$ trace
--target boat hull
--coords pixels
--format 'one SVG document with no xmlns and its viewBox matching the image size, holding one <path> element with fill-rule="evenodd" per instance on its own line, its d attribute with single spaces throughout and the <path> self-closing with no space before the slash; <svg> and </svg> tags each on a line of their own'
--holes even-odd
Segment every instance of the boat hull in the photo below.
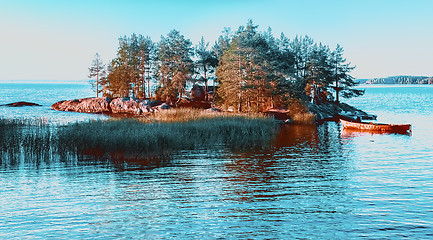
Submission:
<svg viewBox="0 0 433 240">
<path fill-rule="evenodd" d="M 406 133 L 411 132 L 411 125 L 409 124 L 388 124 L 374 123 L 358 122 L 348 121 L 341 119 L 340 120 L 341 124 L 342 123 L 343 127 L 347 129 L 358 130 L 366 131 L 379 132 L 403 133 Z"/>
</svg>

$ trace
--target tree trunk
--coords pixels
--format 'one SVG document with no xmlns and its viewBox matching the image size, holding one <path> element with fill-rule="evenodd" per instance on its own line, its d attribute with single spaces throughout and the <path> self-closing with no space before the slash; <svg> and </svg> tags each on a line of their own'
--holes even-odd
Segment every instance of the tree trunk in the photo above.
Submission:
<svg viewBox="0 0 433 240">
<path fill-rule="evenodd" d="M 99 96 L 99 61 L 97 58 L 96 62 L 97 60 L 97 76 L 96 85 L 97 99 Z"/>
<path fill-rule="evenodd" d="M 152 98 L 152 96 L 150 90 L 150 63 L 149 61 L 147 72 L 147 85 L 148 97 L 151 98 Z"/>
<path fill-rule="evenodd" d="M 239 101 L 238 106 L 238 112 L 241 112 L 242 110 L 242 103 L 241 98 L 242 100 L 241 93 L 240 91 L 238 94 Z"/>
<path fill-rule="evenodd" d="M 142 64 L 142 71 L 141 80 L 142 88 L 143 98 L 146 98 L 145 83 L 145 71 L 146 71 L 144 62 L 145 60 L 144 51 L 141 51 L 142 55 L 141 58 L 142 56 L 141 62 L 142 60 L 141 66 Z"/>
<path fill-rule="evenodd" d="M 206 65 L 204 65 L 204 73 L 205 89 L 205 101 L 208 101 L 208 83 L 206 73 L 207 72 Z"/>
</svg>

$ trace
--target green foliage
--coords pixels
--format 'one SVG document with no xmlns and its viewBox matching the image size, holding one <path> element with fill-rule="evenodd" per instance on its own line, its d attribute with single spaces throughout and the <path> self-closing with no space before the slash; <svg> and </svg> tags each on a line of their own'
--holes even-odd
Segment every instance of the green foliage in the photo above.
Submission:
<svg viewBox="0 0 433 240">
<path fill-rule="evenodd" d="M 133 34 L 129 37 L 120 37 L 117 57 L 111 61 L 107 77 L 102 77 L 100 82 L 106 96 L 116 96 L 152 97 L 150 82 L 151 76 L 156 80 L 155 95 L 158 99 L 172 103 L 178 103 L 186 92 L 186 88 L 197 83 L 204 84 L 207 91 L 208 79 L 214 79 L 216 90 L 214 98 L 221 106 L 232 107 L 237 111 L 258 112 L 274 107 L 284 107 L 290 103 L 290 99 L 296 98 L 304 101 L 311 100 L 317 103 L 334 100 L 339 101 L 339 96 L 348 98 L 362 95 L 362 91 L 355 89 L 356 83 L 350 73 L 354 69 L 343 56 L 343 48 L 339 46 L 333 51 L 326 45 L 316 42 L 308 36 L 297 36 L 290 40 L 282 33 L 279 38 L 275 38 L 270 27 L 264 32 L 258 32 L 258 27 L 250 19 L 245 26 L 241 26 L 234 32 L 226 27 L 210 51 L 209 44 L 202 39 L 194 48 L 190 40 L 181 35 L 179 31 L 173 30 L 161 38 L 156 47 L 149 37 Z"/>
<path fill-rule="evenodd" d="M 280 50 L 279 42 L 275 40 L 270 29 L 264 33 L 259 33 L 256 26 L 250 20 L 246 26 L 241 26 L 231 40 L 229 46 L 223 53 L 220 59 L 216 74 L 219 83 L 217 92 L 219 100 L 226 108 L 230 106 L 234 107 L 239 111 L 260 112 L 280 104 L 284 101 L 286 91 L 283 87 L 288 86 L 286 78 L 290 72 L 289 66 L 292 62 L 293 58 L 288 57 L 288 49 Z"/>
<path fill-rule="evenodd" d="M 215 72 L 216 67 L 218 64 L 218 59 L 214 51 L 210 50 L 208 50 L 209 43 L 205 42 L 203 36 L 198 46 L 196 47 L 195 52 L 196 57 L 198 58 L 195 64 L 196 68 L 196 72 L 200 75 L 199 82 L 204 82 L 205 86 L 205 100 L 208 100 L 208 79 L 210 74 L 214 74 Z"/>
<path fill-rule="evenodd" d="M 130 38 L 126 36 L 119 38 L 119 46 L 116 58 L 112 60 L 108 70 L 108 75 L 102 82 L 106 90 L 105 96 L 122 97 L 130 96 L 139 97 L 146 97 L 146 89 L 148 89 L 147 94 L 150 95 L 150 78 L 154 55 L 155 46 L 150 37 L 145 37 L 141 35 L 132 34 Z"/>
<path fill-rule="evenodd" d="M 193 50 L 191 40 L 187 39 L 176 30 L 172 30 L 166 37 L 162 36 L 158 46 L 158 59 L 157 74 L 156 76 L 159 82 L 158 85 L 158 91 L 157 93 L 160 98 L 168 102 L 174 102 L 176 98 L 181 99 L 185 87 L 188 80 L 190 80 L 193 73 L 193 62 L 191 58 L 193 54 Z"/>
<path fill-rule="evenodd" d="M 335 86 L 332 86 L 336 93 L 336 101 L 339 102 L 339 93 L 345 98 L 350 98 L 360 96 L 364 94 L 363 90 L 356 89 L 352 88 L 358 84 L 353 77 L 349 73 L 355 68 L 350 66 L 350 63 L 346 63 L 346 59 L 342 56 L 344 51 L 342 47 L 337 44 L 335 51 L 333 51 L 330 57 L 331 59 L 332 68 L 336 71 L 333 72 L 333 78 L 335 82 Z"/>
</svg>

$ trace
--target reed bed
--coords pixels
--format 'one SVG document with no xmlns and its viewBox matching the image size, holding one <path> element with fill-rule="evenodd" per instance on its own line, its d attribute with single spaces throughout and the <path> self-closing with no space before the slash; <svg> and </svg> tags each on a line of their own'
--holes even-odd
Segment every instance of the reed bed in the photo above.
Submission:
<svg viewBox="0 0 433 240">
<path fill-rule="evenodd" d="M 58 147 L 61 151 L 84 153 L 110 153 L 123 154 L 133 156 L 143 156 L 152 154 L 172 152 L 177 150 L 192 149 L 200 147 L 209 147 L 222 145 L 235 148 L 256 147 L 260 147 L 270 143 L 273 137 L 275 137 L 278 127 L 271 119 L 236 117 L 225 117 L 203 118 L 194 121 L 182 122 L 166 122 L 144 123 L 133 119 L 113 121 L 98 121 L 83 123 L 78 123 L 62 127 L 57 134 L 57 141 Z"/>
<path fill-rule="evenodd" d="M 0 119 L 0 155 L 3 159 L 16 159 L 20 156 L 41 159 L 48 159 L 54 155 L 89 155 L 113 158 L 120 157 L 131 157 L 136 158 L 169 154 L 175 151 L 200 148 L 204 147 L 209 148 L 221 146 L 231 148 L 247 148 L 262 147 L 268 145 L 275 136 L 278 130 L 278 126 L 272 119 L 260 117 L 230 115 L 232 116 L 218 115 L 202 117 L 197 116 L 191 117 L 192 113 L 198 113 L 193 110 L 186 114 L 182 113 L 180 117 L 167 117 L 159 122 L 144 122 L 134 119 L 111 120 L 83 122 L 70 124 L 63 126 L 58 126 L 47 124 L 42 121 L 29 121 Z M 184 119 L 184 121 L 173 122 L 174 119 Z"/>
<path fill-rule="evenodd" d="M 54 128 L 43 120 L 37 119 L 24 120 L 18 119 L 0 119 L 0 155 L 2 159 L 16 160 L 22 153 L 26 156 L 35 156 L 39 159 L 42 159 L 52 155 L 55 144 L 53 133 Z"/>
<path fill-rule="evenodd" d="M 0 119 L 0 152 L 3 154 L 12 154 L 18 152 L 19 153 L 22 136 L 21 131 L 22 133 L 22 128 L 24 124 L 19 120 L 4 119 Z"/>
</svg>

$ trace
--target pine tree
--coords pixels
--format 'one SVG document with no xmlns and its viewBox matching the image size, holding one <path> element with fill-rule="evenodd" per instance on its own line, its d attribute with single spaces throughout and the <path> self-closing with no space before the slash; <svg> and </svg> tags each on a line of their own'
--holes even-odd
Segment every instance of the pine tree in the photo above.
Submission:
<svg viewBox="0 0 433 240">
<path fill-rule="evenodd" d="M 205 43 L 204 38 L 202 37 L 200 42 L 195 51 L 196 55 L 198 58 L 196 62 L 196 64 L 198 71 L 201 76 L 201 81 L 203 81 L 205 85 L 205 99 L 207 102 L 208 98 L 208 80 L 209 74 L 210 74 L 214 73 L 215 69 L 218 64 L 218 60 L 214 52 L 209 50 L 208 49 L 209 43 Z"/>
<path fill-rule="evenodd" d="M 150 83 L 150 78 L 153 59 L 154 57 L 155 45 L 152 41 L 150 37 L 144 37 L 140 35 L 139 36 L 139 58 L 140 56 L 139 67 L 140 71 L 139 73 L 141 77 L 142 93 L 143 97 L 146 97 L 146 87 L 147 89 L 147 97 L 151 98 Z M 147 82 L 147 87 L 146 85 Z"/>
<path fill-rule="evenodd" d="M 242 110 L 242 87 L 244 84 L 243 71 L 243 67 L 246 63 L 245 59 L 244 59 L 236 52 L 240 49 L 237 43 L 233 42 L 227 50 L 223 54 L 220 59 L 219 64 L 216 70 L 217 80 L 218 80 L 217 99 L 223 105 L 227 108 L 231 106 L 237 106 L 237 110 L 240 111 Z"/>
<path fill-rule="evenodd" d="M 347 60 L 342 56 L 344 51 L 341 46 L 337 44 L 336 50 L 332 52 L 331 57 L 332 58 L 331 62 L 333 70 L 333 74 L 332 78 L 333 78 L 335 84 L 333 87 L 336 93 L 336 102 L 339 103 L 339 95 L 341 94 L 343 98 L 348 98 L 360 96 L 364 94 L 363 90 L 356 89 L 352 88 L 358 84 L 353 77 L 349 73 L 356 67 L 352 67 L 350 62 L 346 63 Z"/>
<path fill-rule="evenodd" d="M 307 83 L 306 90 L 307 95 L 311 95 L 312 101 L 316 103 L 320 103 L 324 101 L 328 100 L 328 89 L 331 84 L 332 80 L 332 67 L 330 63 L 330 52 L 329 47 L 320 44 L 311 52 L 311 59 L 307 62 L 306 67 L 305 78 Z"/>
<path fill-rule="evenodd" d="M 92 79 L 90 82 L 92 86 L 92 88 L 96 93 L 98 98 L 100 92 L 101 94 L 104 90 L 104 85 L 102 80 L 104 79 L 106 74 L 105 67 L 105 66 L 100 58 L 100 54 L 96 53 L 92 62 L 92 64 L 89 68 L 89 75 L 88 77 Z M 97 79 L 93 79 L 91 78 L 96 78 Z"/>
<path fill-rule="evenodd" d="M 193 72 L 193 62 L 191 58 L 193 51 L 191 40 L 187 39 L 176 30 L 172 30 L 166 37 L 162 36 L 158 46 L 158 64 L 157 77 L 159 81 L 158 92 L 159 97 L 169 102 L 173 102 L 177 97 L 179 103 L 181 99 L 187 82 L 190 79 Z"/>
</svg>

